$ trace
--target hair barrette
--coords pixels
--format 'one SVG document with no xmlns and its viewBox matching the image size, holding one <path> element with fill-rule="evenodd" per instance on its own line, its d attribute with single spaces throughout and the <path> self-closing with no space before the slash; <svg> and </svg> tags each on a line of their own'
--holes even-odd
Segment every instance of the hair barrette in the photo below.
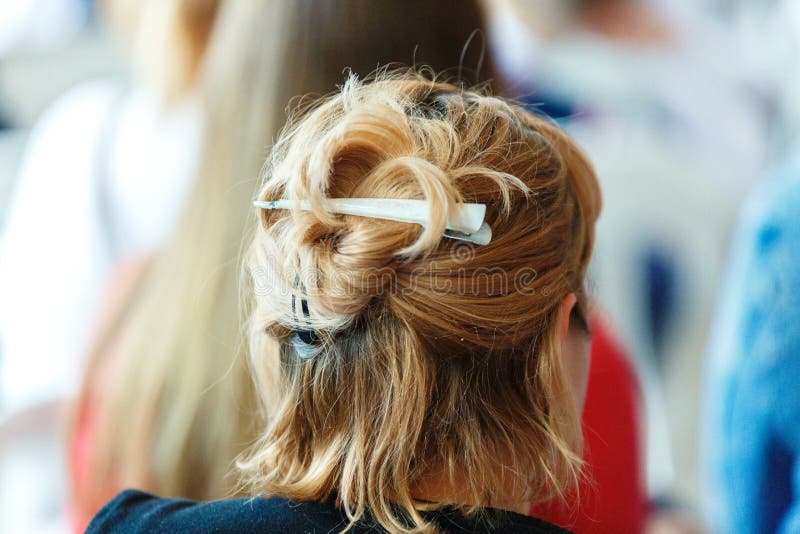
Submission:
<svg viewBox="0 0 800 534">
<path fill-rule="evenodd" d="M 302 296 L 300 299 L 300 305 L 304 321 L 308 324 L 308 328 L 299 327 L 295 329 L 295 332 L 291 342 L 295 350 L 300 357 L 304 359 L 309 359 L 314 356 L 314 352 L 310 346 L 315 344 L 319 339 L 315 331 L 310 329 L 310 313 L 307 300 Z M 300 324 L 300 319 L 297 312 L 297 299 L 296 292 L 305 292 L 305 288 L 301 281 L 299 275 L 295 275 L 294 284 L 295 291 L 291 296 L 291 309 L 296 321 Z"/>
<path fill-rule="evenodd" d="M 350 215 L 417 224 L 425 228 L 429 221 L 429 206 L 427 201 L 408 199 L 352 198 L 333 198 L 325 200 L 325 208 L 332 213 Z M 453 239 L 470 242 L 479 245 L 486 245 L 491 241 L 492 235 L 491 229 L 484 220 L 486 209 L 486 204 L 466 203 L 459 205 L 453 215 L 448 219 L 444 236 Z M 286 199 L 272 201 L 254 201 L 253 205 L 257 208 L 271 210 L 283 209 L 290 210 L 296 207 L 303 211 L 311 211 L 310 202 L 303 200 L 299 201 Z"/>
</svg>

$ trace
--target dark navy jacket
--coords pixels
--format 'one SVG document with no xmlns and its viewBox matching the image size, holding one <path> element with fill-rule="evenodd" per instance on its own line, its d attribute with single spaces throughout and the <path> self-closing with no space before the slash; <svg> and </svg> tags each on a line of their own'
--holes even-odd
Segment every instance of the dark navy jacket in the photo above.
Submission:
<svg viewBox="0 0 800 534">
<path fill-rule="evenodd" d="M 222 500 L 206 503 L 198 503 L 190 500 L 159 498 L 140 491 L 128 490 L 121 493 L 100 510 L 87 529 L 87 534 L 104 533 L 132 534 L 137 533 L 196 534 L 235 534 L 252 533 L 321 534 L 342 532 L 349 522 L 343 512 L 332 504 L 320 503 L 297 503 L 281 498 L 253 498 Z M 568 534 L 568 531 L 534 518 L 509 512 L 490 511 L 492 517 L 490 526 L 485 519 L 463 516 L 452 510 L 424 513 L 425 518 L 435 523 L 442 532 L 463 534 L 501 532 L 505 534 Z M 365 522 L 358 524 L 348 532 L 355 534 L 385 532 L 372 524 Z"/>
</svg>

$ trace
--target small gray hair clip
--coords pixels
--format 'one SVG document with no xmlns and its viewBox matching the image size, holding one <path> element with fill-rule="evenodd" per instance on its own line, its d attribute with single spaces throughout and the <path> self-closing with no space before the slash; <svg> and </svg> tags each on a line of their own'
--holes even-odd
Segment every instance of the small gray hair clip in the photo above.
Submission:
<svg viewBox="0 0 800 534">
<path fill-rule="evenodd" d="M 294 335 L 292 336 L 291 343 L 293 347 L 302 358 L 307 359 L 313 357 L 313 347 L 320 339 L 312 329 L 295 329 Z M 305 322 L 310 326 L 310 315 L 308 303 L 305 298 L 300 298 L 300 305 Z M 296 303 L 297 297 L 294 291 L 291 297 L 291 304 L 292 312 L 298 324 L 301 322 L 298 316 Z M 305 289 L 300 281 L 299 275 L 296 275 L 294 282 L 295 289 L 305 292 Z"/>
</svg>

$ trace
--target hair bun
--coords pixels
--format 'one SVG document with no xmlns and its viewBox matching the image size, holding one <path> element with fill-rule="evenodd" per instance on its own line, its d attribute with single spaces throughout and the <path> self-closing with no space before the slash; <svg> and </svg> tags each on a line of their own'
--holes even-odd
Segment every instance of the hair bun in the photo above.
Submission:
<svg viewBox="0 0 800 534">
<path fill-rule="evenodd" d="M 306 120 L 299 125 L 287 145 L 278 144 L 269 180 L 259 199 L 297 198 L 309 201 L 312 209 L 306 212 L 263 213 L 264 222 L 272 227 L 269 248 L 275 247 L 270 257 L 281 259 L 282 264 L 273 266 L 277 276 L 291 278 L 293 270 L 299 272 L 308 291 L 306 297 L 314 309 L 312 320 L 320 328 L 342 328 L 358 316 L 373 298 L 394 290 L 396 266 L 428 255 L 439 246 L 449 216 L 462 199 L 446 169 L 428 160 L 405 110 L 391 100 L 354 101 L 346 102 L 346 111 L 330 124 L 326 121 Z M 413 224 L 330 213 L 324 209 L 325 198 L 379 198 L 425 199 L 430 207 L 429 223 L 424 228 Z M 311 113 L 330 120 L 331 111 L 324 105 Z"/>
<path fill-rule="evenodd" d="M 271 421 L 249 464 L 255 487 L 302 501 L 336 493 L 358 513 L 405 502 L 413 513 L 415 491 L 428 475 L 455 466 L 466 476 L 449 479 L 473 503 L 486 507 L 515 486 L 519 502 L 543 501 L 567 493 L 578 478 L 580 417 L 573 405 L 560 353 L 559 308 L 570 291 L 585 303 L 583 288 L 600 202 L 598 184 L 586 159 L 558 127 L 500 99 L 411 75 L 380 76 L 369 85 L 351 82 L 288 130 L 274 149 L 261 199 L 296 198 L 310 202 L 310 211 L 264 210 L 250 259 L 251 267 L 273 278 L 259 288 L 252 318 L 251 355 Z M 421 230 L 417 225 L 328 213 L 324 208 L 326 198 L 426 198 L 431 208 L 431 223 Z M 461 202 L 481 203 L 494 236 L 489 244 L 475 247 L 441 238 L 450 212 Z M 291 295 L 308 300 L 309 318 L 291 313 Z M 322 343 L 299 345 L 298 329 L 316 329 Z M 391 524 L 402 530 L 406 516 Z M 306 364 L 308 354 L 320 356 Z"/>
</svg>

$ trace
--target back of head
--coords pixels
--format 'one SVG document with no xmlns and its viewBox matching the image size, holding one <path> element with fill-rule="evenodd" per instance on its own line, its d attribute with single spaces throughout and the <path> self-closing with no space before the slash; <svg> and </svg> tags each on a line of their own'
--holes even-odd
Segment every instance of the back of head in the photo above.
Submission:
<svg viewBox="0 0 800 534">
<path fill-rule="evenodd" d="M 556 313 L 565 295 L 574 292 L 585 311 L 584 279 L 601 198 L 593 170 L 578 149 L 557 127 L 506 101 L 407 73 L 394 73 L 363 84 L 354 79 L 284 132 L 271 154 L 259 200 L 298 199 L 310 202 L 311 211 L 263 211 L 248 257 L 254 296 L 251 323 L 251 366 L 268 415 L 268 428 L 243 466 L 254 489 L 300 501 L 338 498 L 354 520 L 369 513 L 389 530 L 402 532 L 425 523 L 416 510 L 447 505 L 490 506 L 510 493 L 520 501 L 544 499 L 564 491 L 577 474 L 580 421 L 561 367 Z M 327 198 L 425 199 L 431 220 L 424 229 L 411 224 L 329 213 L 325 208 Z M 462 202 L 483 203 L 494 238 L 483 247 L 443 238 L 447 220 Z M 423 503 L 419 491 L 433 474 L 441 475 L 463 494 Z M 318 341 L 297 334 L 312 328 Z"/>
</svg>

